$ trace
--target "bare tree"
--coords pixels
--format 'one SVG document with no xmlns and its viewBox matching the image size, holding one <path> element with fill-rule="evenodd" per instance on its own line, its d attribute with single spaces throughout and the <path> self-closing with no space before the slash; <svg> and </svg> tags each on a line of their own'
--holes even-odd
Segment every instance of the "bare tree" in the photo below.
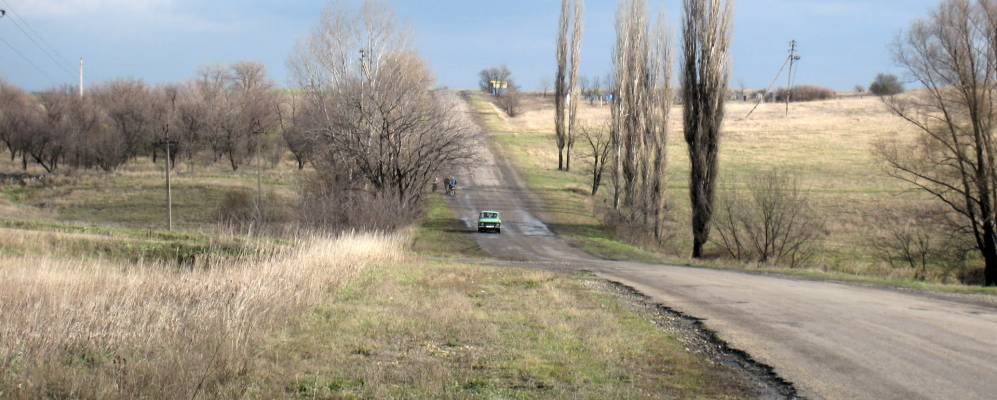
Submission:
<svg viewBox="0 0 997 400">
<path fill-rule="evenodd" d="M 997 285 L 997 169 L 993 132 L 997 108 L 994 100 L 997 76 L 997 1 L 983 0 L 972 3 L 967 0 L 944 0 L 929 18 L 915 23 L 895 45 L 895 58 L 924 89 L 915 94 L 883 98 L 886 105 L 918 131 L 919 137 L 912 142 L 895 139 L 882 143 L 877 152 L 889 167 L 890 175 L 926 192 L 961 216 L 965 231 L 970 232 L 985 263 L 985 286 Z"/>
<path fill-rule="evenodd" d="M 153 133 L 150 126 L 151 122 L 150 111 L 151 106 L 149 89 L 144 82 L 137 80 L 118 80 L 95 87 L 91 91 L 100 105 L 107 113 L 117 134 L 124 145 L 125 158 L 131 159 L 152 150 Z"/>
<path fill-rule="evenodd" d="M 581 45 L 583 32 L 584 14 L 584 0 L 575 0 L 574 7 L 573 25 L 570 46 L 571 50 L 569 63 L 570 69 L 568 96 L 568 119 L 566 137 L 567 135 L 567 148 L 565 154 L 565 158 L 564 171 L 570 171 L 571 165 L 571 159 L 574 148 L 578 106 L 583 101 L 579 88 L 581 56 Z"/>
<path fill-rule="evenodd" d="M 703 247 L 709 239 L 717 175 L 719 167 L 718 160 L 721 130 L 725 115 L 724 106 L 729 80 L 729 59 L 733 13 L 733 0 L 684 0 L 683 33 L 683 64 L 684 134 L 688 147 L 691 164 L 690 193 L 692 208 L 693 250 L 692 257 L 699 258 L 703 256 Z"/>
<path fill-rule="evenodd" d="M 539 85 L 539 89 L 541 90 L 542 97 L 545 98 L 547 97 L 551 87 L 551 82 L 549 77 L 548 76 L 544 76 L 540 81 Z"/>
<path fill-rule="evenodd" d="M 613 179 L 614 183 L 614 208 L 618 210 L 625 209 L 633 211 L 638 202 L 638 188 L 640 180 L 645 141 L 648 132 L 650 95 L 653 88 L 650 47 L 648 36 L 648 21 L 646 0 L 628 0 L 620 2 L 616 19 L 617 42 L 614 51 L 614 67 L 615 81 L 614 94 L 615 102 L 612 111 L 612 138 L 614 153 Z"/>
<path fill-rule="evenodd" d="M 32 110 L 37 108 L 37 102 L 33 97 L 23 90 L 0 80 L 0 140 L 9 150 L 12 163 L 23 150 L 23 146 L 20 140 L 32 124 Z"/>
<path fill-rule="evenodd" d="M 42 117 L 28 133 L 24 142 L 26 152 L 39 165 L 48 172 L 52 172 L 57 169 L 63 159 L 74 131 L 73 120 L 72 116 L 74 99 L 78 98 L 68 86 L 40 93 L 39 97 L 42 107 Z"/>
<path fill-rule="evenodd" d="M 601 126 L 579 126 L 580 135 L 585 139 L 589 146 L 589 150 L 588 157 L 591 163 L 591 195 L 596 196 L 602 185 L 603 178 L 607 165 L 610 160 L 611 150 L 612 150 L 608 123 Z"/>
<path fill-rule="evenodd" d="M 654 60 L 655 64 L 655 73 L 659 75 L 656 95 L 654 96 L 656 116 L 653 117 L 651 127 L 651 154 L 653 166 L 650 182 L 650 205 L 655 237 L 660 243 L 665 237 L 664 226 L 664 212 L 666 208 L 665 199 L 667 157 L 670 115 L 674 97 L 672 82 L 672 71 L 673 59 L 670 40 L 667 28 L 665 24 L 666 18 L 663 14 L 658 19 Z"/>
<path fill-rule="evenodd" d="M 564 152 L 567 141 L 566 117 L 567 117 L 566 101 L 570 91 L 568 78 L 569 70 L 569 27 L 571 16 L 572 0 L 562 0 L 556 45 L 556 68 L 554 84 L 555 106 L 555 137 L 558 150 L 558 170 L 564 171 Z"/>
<path fill-rule="evenodd" d="M 515 117 L 520 114 L 521 100 L 521 94 L 519 88 L 514 84 L 509 84 L 506 88 L 501 90 L 500 94 L 496 97 L 496 103 L 499 107 L 502 110 L 510 117 Z"/>
<path fill-rule="evenodd" d="M 512 79 L 512 74 L 507 66 L 503 65 L 502 66 L 489 68 L 482 70 L 479 74 L 479 87 L 481 91 L 496 96 L 500 96 L 503 90 L 514 86 Z"/>
<path fill-rule="evenodd" d="M 290 92 L 283 96 L 283 101 L 279 104 L 277 108 L 281 133 L 284 140 L 296 161 L 299 170 L 304 169 L 305 164 L 310 161 L 313 156 L 315 144 L 310 135 L 308 135 L 308 130 L 303 117 L 305 113 L 302 107 L 302 100 L 298 94 L 294 92 Z"/>
<path fill-rule="evenodd" d="M 472 131 L 461 111 L 458 99 L 450 93 L 431 91 L 434 80 L 425 63 L 409 49 L 407 32 L 398 28 L 394 15 L 385 4 L 366 0 L 359 11 L 333 6 L 327 10 L 320 25 L 298 50 L 291 63 L 299 84 L 304 88 L 310 129 L 320 147 L 315 164 L 320 173 L 337 177 L 338 190 L 368 193 L 382 205 L 389 201 L 397 207 L 412 210 L 419 205 L 430 182 L 442 170 L 451 168 L 473 157 Z"/>
<path fill-rule="evenodd" d="M 178 88 L 175 114 L 177 121 L 176 134 L 172 137 L 180 145 L 176 152 L 184 155 L 192 171 L 194 167 L 194 155 L 201 149 L 202 145 L 206 142 L 211 123 L 210 119 L 211 115 L 210 106 L 207 102 L 201 89 L 199 82 L 188 82 Z"/>
</svg>

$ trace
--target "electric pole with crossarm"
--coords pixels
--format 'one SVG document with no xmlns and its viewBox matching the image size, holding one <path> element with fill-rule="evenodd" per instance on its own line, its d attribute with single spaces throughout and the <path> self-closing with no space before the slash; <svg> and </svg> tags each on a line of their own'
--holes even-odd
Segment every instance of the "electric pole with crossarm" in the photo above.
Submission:
<svg viewBox="0 0 997 400">
<path fill-rule="evenodd" d="M 789 65 L 788 80 L 786 100 L 786 115 L 789 116 L 789 108 L 793 93 L 793 84 L 795 69 L 795 63 L 801 60 L 801 58 L 797 51 L 798 42 L 795 39 L 790 42 L 789 56 L 788 57 Z"/>
</svg>

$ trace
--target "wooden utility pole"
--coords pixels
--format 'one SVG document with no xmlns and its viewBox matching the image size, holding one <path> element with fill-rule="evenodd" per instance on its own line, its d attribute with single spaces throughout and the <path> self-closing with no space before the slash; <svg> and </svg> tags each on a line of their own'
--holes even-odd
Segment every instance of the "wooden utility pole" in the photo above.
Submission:
<svg viewBox="0 0 997 400">
<path fill-rule="evenodd" d="M 797 52 L 797 47 L 798 43 L 795 39 L 790 42 L 789 57 L 788 55 L 789 67 L 786 101 L 786 115 L 789 116 L 789 110 L 793 92 L 793 85 L 795 66 L 796 62 L 800 60 L 801 58 Z"/>
<path fill-rule="evenodd" d="M 166 153 L 166 157 L 165 161 L 166 169 L 167 197 L 168 221 L 168 230 L 173 231 L 172 199 L 171 170 L 171 142 L 169 132 L 169 128 L 167 128 L 165 134 L 166 138 L 165 142 Z"/>
</svg>

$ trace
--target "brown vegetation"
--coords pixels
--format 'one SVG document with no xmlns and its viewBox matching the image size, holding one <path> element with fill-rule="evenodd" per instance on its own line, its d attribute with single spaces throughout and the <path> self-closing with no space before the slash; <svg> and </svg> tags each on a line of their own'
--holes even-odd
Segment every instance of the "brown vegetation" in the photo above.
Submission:
<svg viewBox="0 0 997 400">
<path fill-rule="evenodd" d="M 276 255 L 262 248 L 256 261 L 234 262 L 230 259 L 182 270 L 170 265 L 123 265 L 97 260 L 62 260 L 45 257 L 3 258 L 0 275 L 0 367 L 0 393 L 9 398 L 181 398 L 246 397 L 258 365 L 253 361 L 259 354 L 262 341 L 329 296 L 370 264 L 402 260 L 403 238 L 373 235 L 349 235 L 336 239 L 325 238 L 303 239 L 299 249 Z"/>
<path fill-rule="evenodd" d="M 800 187 L 797 179 L 783 171 L 770 171 L 751 178 L 744 183 L 747 189 L 740 189 L 741 182 L 733 182 L 734 186 L 721 193 L 713 223 L 719 237 L 717 241 L 733 259 L 744 261 L 776 264 L 795 268 L 810 262 L 819 250 L 820 241 L 825 234 L 824 223 L 817 214 L 806 192 Z"/>
<path fill-rule="evenodd" d="M 774 101 L 780 102 L 784 102 L 788 99 L 793 102 L 804 102 L 826 100 L 835 98 L 835 92 L 831 89 L 815 86 L 802 85 L 800 86 L 795 86 L 790 89 L 780 88 L 773 93 Z"/>
</svg>

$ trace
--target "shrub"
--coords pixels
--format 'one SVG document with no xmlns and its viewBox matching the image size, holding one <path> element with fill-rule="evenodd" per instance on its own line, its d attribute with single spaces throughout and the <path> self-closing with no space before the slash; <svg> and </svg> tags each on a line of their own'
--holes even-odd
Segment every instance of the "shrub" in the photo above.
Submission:
<svg viewBox="0 0 997 400">
<path fill-rule="evenodd" d="M 834 98 L 835 92 L 826 88 L 815 86 L 796 86 L 789 90 L 782 88 L 778 89 L 775 93 L 775 101 L 786 101 L 787 97 L 791 95 L 790 100 L 794 102 L 802 102 L 826 100 Z"/>
<path fill-rule="evenodd" d="M 944 208 L 921 206 L 880 211 L 873 219 L 876 223 L 875 239 L 870 241 L 873 252 L 880 260 L 894 268 L 913 270 L 914 279 L 924 281 L 934 276 L 946 280 L 954 274 L 960 280 L 967 284 L 967 261 L 973 247 L 966 236 L 952 223 L 950 214 Z"/>
<path fill-rule="evenodd" d="M 397 199 L 367 191 L 352 188 L 345 176 L 314 173 L 304 179 L 301 190 L 301 198 L 298 210 L 298 216 L 301 224 L 309 228 L 335 232 L 348 230 L 371 231 L 390 231 L 401 227 L 416 219 L 417 212 L 421 207 L 408 208 L 400 207 Z"/>
<path fill-rule="evenodd" d="M 505 90 L 495 99 L 496 105 L 510 117 L 515 117 L 520 114 L 521 102 L 521 95 L 518 89 L 514 86 Z"/>
<path fill-rule="evenodd" d="M 282 201 L 273 193 L 264 193 L 260 209 L 257 209 L 257 192 L 248 190 L 236 190 L 225 193 L 217 208 L 216 215 L 218 222 L 223 226 L 240 231 L 249 229 L 251 234 L 265 228 L 272 229 L 289 220 L 286 209 L 278 206 Z"/>
<path fill-rule="evenodd" d="M 794 267 L 802 266 L 812 259 L 825 232 L 823 221 L 819 219 L 806 194 L 800 187 L 797 180 L 785 172 L 771 171 L 758 176 L 749 181 L 747 193 L 741 193 L 735 186 L 718 196 L 717 214 L 713 224 L 720 238 L 717 242 L 734 258 L 739 260 L 778 264 Z"/>
<path fill-rule="evenodd" d="M 230 191 L 225 193 L 218 207 L 216 214 L 220 223 L 228 225 L 240 225 L 251 222 L 256 219 L 256 211 L 255 202 L 251 193 L 243 191 Z"/>
<path fill-rule="evenodd" d="M 903 93 L 905 89 L 903 85 L 895 75 L 889 74 L 878 74 L 873 82 L 869 87 L 869 91 L 873 94 L 879 96 L 890 96 Z"/>
</svg>

